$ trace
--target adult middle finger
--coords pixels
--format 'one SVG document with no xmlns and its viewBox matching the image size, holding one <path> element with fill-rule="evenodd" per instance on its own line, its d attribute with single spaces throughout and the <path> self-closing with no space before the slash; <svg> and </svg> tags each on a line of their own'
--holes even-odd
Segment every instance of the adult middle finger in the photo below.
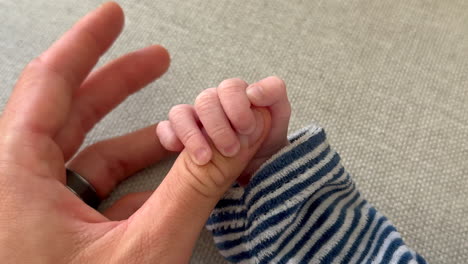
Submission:
<svg viewBox="0 0 468 264">
<path fill-rule="evenodd" d="M 81 144 L 87 132 L 102 118 L 131 94 L 139 90 L 166 72 L 169 66 L 170 57 L 168 53 L 162 46 L 154 45 L 128 54 L 111 62 L 100 69 L 92 73 L 76 91 L 73 97 L 72 107 L 69 119 L 65 125 L 54 139 L 63 151 L 65 160 L 67 160 L 72 157 Z"/>
</svg>

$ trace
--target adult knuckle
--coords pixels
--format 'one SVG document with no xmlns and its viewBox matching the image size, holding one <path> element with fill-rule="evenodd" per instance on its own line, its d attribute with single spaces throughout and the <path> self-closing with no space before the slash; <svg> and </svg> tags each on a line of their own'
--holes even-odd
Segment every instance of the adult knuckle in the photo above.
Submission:
<svg viewBox="0 0 468 264">
<path fill-rule="evenodd" d="M 80 115 L 80 124 L 83 131 L 83 133 L 85 133 L 91 129 L 94 125 L 94 124 L 98 122 L 101 117 L 105 115 L 106 111 L 102 108 L 101 107 L 96 105 L 87 104 L 82 107 L 81 106 Z"/>
<path fill-rule="evenodd" d="M 35 78 L 38 75 L 42 75 L 45 73 L 60 79 L 64 82 L 71 87 L 74 87 L 80 84 L 79 80 L 75 76 L 75 74 L 67 69 L 63 68 L 59 68 L 56 64 L 52 63 L 44 58 L 42 54 L 28 63 L 23 72 L 23 76 L 26 75 L 33 75 Z"/>
<path fill-rule="evenodd" d="M 104 150 L 106 147 L 105 142 L 99 142 L 90 146 L 89 146 L 82 151 L 80 155 L 85 155 L 90 157 L 101 165 L 101 177 L 107 180 L 104 181 L 110 186 L 117 184 L 118 179 L 123 179 L 127 173 L 129 165 L 125 161 L 121 159 L 111 158 Z"/>
<path fill-rule="evenodd" d="M 39 56 L 28 63 L 23 70 L 23 71 L 18 81 L 17 86 L 30 86 L 28 87 L 40 86 L 43 81 L 43 78 L 38 78 L 44 73 L 42 73 L 46 67 L 42 60 L 41 60 Z"/>
</svg>

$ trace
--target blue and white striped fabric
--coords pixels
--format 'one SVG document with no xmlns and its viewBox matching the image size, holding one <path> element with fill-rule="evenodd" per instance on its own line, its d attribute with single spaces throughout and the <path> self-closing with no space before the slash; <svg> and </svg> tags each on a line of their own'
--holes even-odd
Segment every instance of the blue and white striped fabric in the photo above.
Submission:
<svg viewBox="0 0 468 264">
<path fill-rule="evenodd" d="M 290 137 L 291 144 L 283 149 L 263 165 L 252 178 L 250 184 L 244 188 L 237 185 L 233 186 L 215 208 L 206 226 L 212 233 L 217 247 L 222 255 L 228 260 L 235 263 L 426 263 L 423 258 L 405 245 L 400 235 L 390 221 L 372 207 L 360 194 L 350 176 L 342 166 L 339 155 L 328 145 L 325 133 L 321 128 L 312 125 Z"/>
</svg>

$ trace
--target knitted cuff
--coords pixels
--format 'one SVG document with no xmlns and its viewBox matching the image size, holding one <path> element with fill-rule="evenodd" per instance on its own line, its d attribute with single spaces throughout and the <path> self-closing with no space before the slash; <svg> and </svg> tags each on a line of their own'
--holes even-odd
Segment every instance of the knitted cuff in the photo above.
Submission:
<svg viewBox="0 0 468 264">
<path fill-rule="evenodd" d="M 333 262 L 354 263 L 373 261 L 386 261 L 413 260 L 424 263 L 423 259 L 413 251 L 406 247 L 393 225 L 362 198 L 350 177 L 341 164 L 339 155 L 329 147 L 324 130 L 316 126 L 310 126 L 292 135 L 289 139 L 291 143 L 276 154 L 258 169 L 247 186 L 234 185 L 217 205 L 206 224 L 207 229 L 211 231 L 220 253 L 228 260 L 235 263 L 303 263 L 316 262 L 329 263 Z"/>
</svg>

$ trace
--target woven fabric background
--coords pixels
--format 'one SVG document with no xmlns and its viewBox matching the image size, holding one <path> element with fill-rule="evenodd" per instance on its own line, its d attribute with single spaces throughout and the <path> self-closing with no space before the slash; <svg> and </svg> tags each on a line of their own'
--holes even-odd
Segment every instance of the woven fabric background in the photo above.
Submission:
<svg viewBox="0 0 468 264">
<path fill-rule="evenodd" d="M 100 65 L 127 52 L 155 43 L 163 44 L 171 52 L 172 66 L 164 77 L 132 96 L 99 124 L 89 135 L 86 144 L 125 133 L 164 119 L 172 105 L 191 102 L 199 92 L 229 77 L 240 77 L 250 82 L 275 74 L 286 80 L 293 109 L 290 132 L 314 121 L 325 127 L 331 143 L 340 153 L 347 168 L 353 175 L 365 197 L 396 224 L 407 243 L 433 263 L 464 263 L 468 257 L 468 2 L 463 0 L 374 0 L 248 1 L 188 0 L 181 1 L 119 0 L 126 13 L 126 27 L 121 37 L 102 60 Z M 44 50 L 80 17 L 101 3 L 97 1 L 0 0 L 0 108 L 4 106 L 18 75 L 27 62 Z M 155 188 L 171 165 L 171 160 L 147 169 L 122 184 L 113 194 L 104 206 L 126 193 Z M 192 257 L 192 263 L 223 263 L 205 230 Z"/>
</svg>

